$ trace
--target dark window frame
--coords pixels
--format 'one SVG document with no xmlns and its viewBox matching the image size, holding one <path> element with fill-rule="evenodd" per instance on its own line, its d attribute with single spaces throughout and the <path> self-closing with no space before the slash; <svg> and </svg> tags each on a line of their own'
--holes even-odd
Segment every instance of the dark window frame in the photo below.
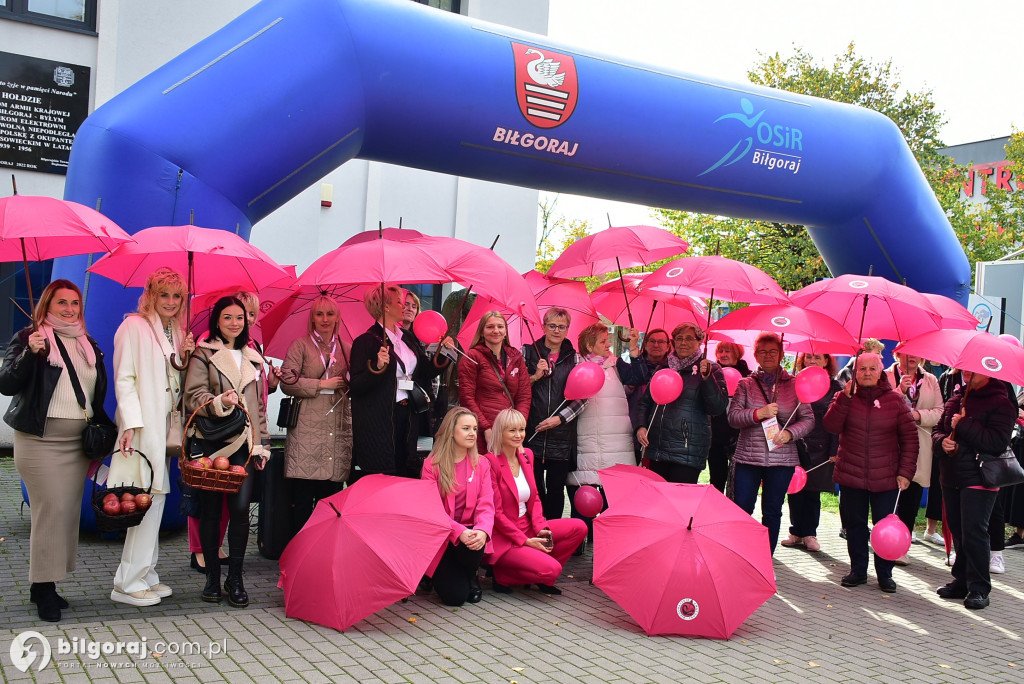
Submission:
<svg viewBox="0 0 1024 684">
<path fill-rule="evenodd" d="M 0 0 L 0 18 L 90 35 L 98 35 L 96 31 L 97 0 L 85 0 L 85 15 L 82 21 L 70 20 L 28 10 L 28 0 Z"/>
<path fill-rule="evenodd" d="M 412 0 L 414 2 L 432 7 L 436 9 L 440 9 L 443 11 L 449 11 L 457 14 L 461 14 L 461 10 L 462 0 L 449 0 L 451 5 L 450 10 L 445 10 L 437 5 L 440 4 L 439 0 Z"/>
</svg>

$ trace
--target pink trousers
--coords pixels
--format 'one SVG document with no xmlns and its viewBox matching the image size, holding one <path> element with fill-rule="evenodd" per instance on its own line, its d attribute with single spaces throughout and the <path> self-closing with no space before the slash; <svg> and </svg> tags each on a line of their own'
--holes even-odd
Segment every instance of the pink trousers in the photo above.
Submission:
<svg viewBox="0 0 1024 684">
<path fill-rule="evenodd" d="M 564 563 L 587 535 L 587 528 L 585 522 L 579 519 L 563 518 L 548 521 L 554 543 L 554 549 L 550 554 L 528 546 L 514 547 L 503 554 L 493 566 L 495 581 L 510 586 L 532 584 L 553 585 L 561 573 Z M 525 516 L 519 519 L 520 529 L 528 527 L 528 522 Z"/>
<path fill-rule="evenodd" d="M 190 553 L 202 553 L 202 549 L 199 538 L 199 518 L 187 517 L 187 524 L 189 548 Z M 220 525 L 219 536 L 220 544 L 222 546 L 229 520 L 229 515 L 227 509 L 227 497 L 222 497 L 223 501 L 223 507 L 220 519 Z"/>
</svg>

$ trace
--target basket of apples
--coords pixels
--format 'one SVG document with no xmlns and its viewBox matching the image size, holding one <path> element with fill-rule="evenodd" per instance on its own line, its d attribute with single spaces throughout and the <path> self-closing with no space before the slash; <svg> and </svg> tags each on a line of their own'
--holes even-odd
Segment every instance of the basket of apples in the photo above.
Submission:
<svg viewBox="0 0 1024 684">
<path fill-rule="evenodd" d="M 97 490 L 96 481 L 94 477 L 91 506 L 95 514 L 98 530 L 102 532 L 120 531 L 140 524 L 152 502 L 151 487 L 145 489 L 132 485 L 126 485 Z M 152 481 L 152 465 L 144 453 L 136 449 L 134 453 L 140 456 L 150 470 Z M 115 451 L 114 458 L 119 453 Z"/>
<path fill-rule="evenodd" d="M 194 488 L 232 494 L 237 493 L 248 475 L 247 468 L 252 458 L 254 440 L 250 439 L 252 420 L 248 412 L 240 403 L 236 406 L 245 415 L 246 427 L 241 436 L 230 443 L 212 442 L 203 439 L 192 424 L 196 416 L 212 399 L 192 413 L 185 426 L 185 434 L 187 438 L 183 440 L 182 451 L 179 463 L 182 479 L 185 484 Z M 231 463 L 229 457 L 244 447 L 248 447 L 248 454 L 244 465 Z M 207 447 L 197 454 L 190 454 L 189 443 L 197 438 Z M 211 447 L 215 448 L 209 456 L 205 455 Z"/>
</svg>

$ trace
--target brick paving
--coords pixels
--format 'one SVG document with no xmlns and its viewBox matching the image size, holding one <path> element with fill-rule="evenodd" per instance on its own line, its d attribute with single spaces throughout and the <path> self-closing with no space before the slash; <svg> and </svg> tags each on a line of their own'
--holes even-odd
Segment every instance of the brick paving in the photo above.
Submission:
<svg viewBox="0 0 1024 684">
<path fill-rule="evenodd" d="M 72 682 L 452 682 L 624 682 L 1024 682 L 1024 549 L 1006 550 L 1007 574 L 995 577 L 991 608 L 969 612 L 959 602 L 939 600 L 933 589 L 949 580 L 940 546 L 913 544 L 910 567 L 895 570 L 899 591 L 891 595 L 879 591 L 872 575 L 868 585 L 845 590 L 837 582 L 849 570 L 836 516 L 823 512 L 818 555 L 780 547 L 776 554 L 777 594 L 753 614 L 728 641 L 648 636 L 605 594 L 589 583 L 593 555 L 572 558 L 559 585 L 565 593 L 558 598 L 518 589 L 511 596 L 491 593 L 486 579 L 483 602 L 456 609 L 442 606 L 434 595 L 418 595 L 378 613 L 344 632 L 287 618 L 277 580 L 277 563 L 260 557 L 251 538 L 245 576 L 251 602 L 247 610 L 203 603 L 199 597 L 204 578 L 189 568 L 185 532 L 169 533 L 162 541 L 161 580 L 174 587 L 175 595 L 150 608 L 132 608 L 108 600 L 121 543 L 82 535 L 76 572 L 59 586 L 71 605 L 60 624 L 42 623 L 28 599 L 28 508 L 22 514 L 20 482 L 11 459 L 0 459 L 0 677 L 3 681 Z M 142 639 L 171 651 L 192 641 L 207 649 L 202 654 L 172 653 L 141 659 L 131 655 L 53 654 L 54 661 L 42 671 L 19 672 L 10 662 L 11 639 L 24 630 L 36 630 L 52 642 L 109 644 Z"/>
</svg>

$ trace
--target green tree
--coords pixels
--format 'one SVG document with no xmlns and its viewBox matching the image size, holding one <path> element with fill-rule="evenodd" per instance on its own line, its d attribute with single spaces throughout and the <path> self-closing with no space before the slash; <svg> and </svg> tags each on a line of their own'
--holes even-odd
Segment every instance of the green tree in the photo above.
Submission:
<svg viewBox="0 0 1024 684">
<path fill-rule="evenodd" d="M 554 213 L 554 209 L 557 197 L 553 201 L 540 203 L 541 219 L 541 235 L 537 250 L 535 269 L 543 273 L 547 273 L 556 259 L 571 245 L 580 239 L 588 236 L 593 232 L 589 221 L 574 219 L 568 222 L 565 217 Z M 585 278 L 589 290 L 593 290 L 602 281 L 597 278 Z"/>
<path fill-rule="evenodd" d="M 993 238 L 990 234 L 982 235 L 970 235 L 979 245 L 978 260 L 994 260 L 1024 248 L 1024 131 L 1013 131 L 1005 148 L 1009 170 L 1016 185 L 1016 192 L 1011 192 L 1000 188 L 994 183 L 989 183 L 986 195 L 988 202 L 984 213 L 988 225 L 994 226 L 998 236 Z"/>
<path fill-rule="evenodd" d="M 811 55 L 800 48 L 786 58 L 776 54 L 763 57 L 747 75 L 752 83 L 869 108 L 888 116 L 901 130 L 962 242 L 973 267 L 975 261 L 1003 248 L 1007 240 L 990 213 L 973 207 L 959 196 L 966 169 L 937 152 L 943 146 L 938 132 L 944 122 L 929 90 L 905 91 L 891 60 L 876 64 L 857 56 L 854 43 L 850 43 L 845 52 L 837 56 L 831 65 L 818 65 Z M 774 276 L 785 289 L 796 289 L 829 275 L 828 269 L 803 226 L 770 222 L 727 218 L 669 210 L 657 210 L 665 224 L 690 242 L 692 254 L 719 254 L 755 265 Z"/>
</svg>

